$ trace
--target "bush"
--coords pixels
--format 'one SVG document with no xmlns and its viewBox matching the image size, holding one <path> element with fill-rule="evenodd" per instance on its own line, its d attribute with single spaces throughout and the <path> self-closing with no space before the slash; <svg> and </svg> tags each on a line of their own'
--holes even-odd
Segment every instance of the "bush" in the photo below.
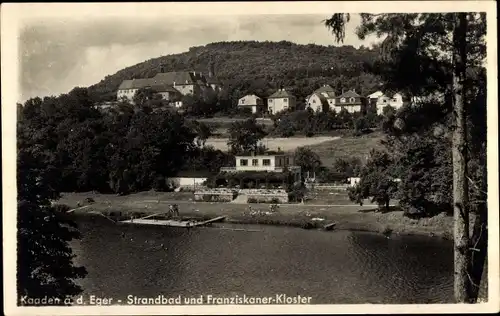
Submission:
<svg viewBox="0 0 500 316">
<path fill-rule="evenodd" d="M 275 204 L 279 204 L 280 202 L 281 201 L 277 198 L 272 198 L 271 201 L 271 203 Z"/>
<path fill-rule="evenodd" d="M 247 201 L 249 203 L 258 203 L 258 200 L 255 198 L 248 198 Z"/>
</svg>

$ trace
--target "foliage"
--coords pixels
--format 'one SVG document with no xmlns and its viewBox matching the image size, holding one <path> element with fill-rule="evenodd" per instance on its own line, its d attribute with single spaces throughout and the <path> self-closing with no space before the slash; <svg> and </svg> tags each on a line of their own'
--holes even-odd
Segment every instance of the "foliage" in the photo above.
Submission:
<svg viewBox="0 0 500 316">
<path fill-rule="evenodd" d="M 380 206 L 384 206 L 387 210 L 389 207 L 389 202 L 391 198 L 394 198 L 397 191 L 397 183 L 395 180 L 394 173 L 392 166 L 394 163 L 386 152 L 372 151 L 368 162 L 361 171 L 360 178 L 360 182 L 355 187 L 350 189 L 349 194 L 350 199 L 353 201 L 361 204 L 363 199 L 370 198 Z"/>
<path fill-rule="evenodd" d="M 51 178 L 50 185 L 57 191 L 91 191 L 125 193 L 141 190 L 148 190 L 153 187 L 161 190 L 165 178 L 174 175 L 181 170 L 205 170 L 216 171 L 230 159 L 226 154 L 203 146 L 205 141 L 211 133 L 209 128 L 203 124 L 185 121 L 182 116 L 172 111 L 161 111 L 149 112 L 139 104 L 131 104 L 123 101 L 117 107 L 105 112 L 99 110 L 92 105 L 92 100 L 86 89 L 77 88 L 69 93 L 58 97 L 36 98 L 28 100 L 19 110 L 19 134 L 26 139 L 25 148 L 42 150 L 46 155 L 43 160 L 54 174 Z"/>
<path fill-rule="evenodd" d="M 346 178 L 358 176 L 361 170 L 362 166 L 362 161 L 357 157 L 352 157 L 350 158 L 337 158 L 334 162 L 331 171 L 343 174 Z"/>
<path fill-rule="evenodd" d="M 317 153 L 313 152 L 311 149 L 303 147 L 299 147 L 295 150 L 294 157 L 294 164 L 301 167 L 301 172 L 313 172 L 318 170 L 321 166 L 321 161 Z"/>
<path fill-rule="evenodd" d="M 249 119 L 241 122 L 239 121 L 232 123 L 229 129 L 229 138 L 228 145 L 230 149 L 233 154 L 237 154 L 253 152 L 257 154 L 258 153 L 262 152 L 263 148 L 259 145 L 259 141 L 266 136 L 266 133 L 263 125 L 258 125 L 255 119 Z"/>
<path fill-rule="evenodd" d="M 75 283 L 75 279 L 86 277 L 86 268 L 74 266 L 73 260 L 75 256 L 69 246 L 69 242 L 80 237 L 75 224 L 65 217 L 66 209 L 51 206 L 51 201 L 60 197 L 57 188 L 60 171 L 57 167 L 57 161 L 56 156 L 42 145 L 43 140 L 49 146 L 54 144 L 42 133 L 50 128 L 40 130 L 30 127 L 20 120 L 18 128 L 17 177 L 18 199 L 17 222 L 17 292 L 20 297 L 28 297 L 34 299 L 41 299 L 45 297 L 52 297 L 55 301 L 55 305 L 70 305 L 65 299 L 81 293 L 83 289 Z M 41 99 L 33 99 L 28 105 L 26 115 L 30 116 L 38 110 L 37 106 L 41 103 Z M 25 303 L 21 300 L 19 305 L 30 305 L 30 302 Z"/>
<path fill-rule="evenodd" d="M 455 229 L 455 296 L 458 302 L 476 302 L 485 259 L 487 239 L 486 194 L 481 188 L 486 188 L 486 179 L 484 153 L 479 150 L 485 143 L 486 125 L 484 113 L 485 99 L 484 59 L 486 52 L 486 13 L 466 12 L 460 13 L 365 14 L 361 14 L 362 22 L 356 31 L 361 39 L 371 34 L 385 37 L 380 46 L 381 58 L 374 63 L 372 70 L 383 79 L 385 90 L 397 90 L 410 97 L 418 96 L 420 100 L 412 102 L 410 109 L 388 116 L 383 125 L 390 136 L 387 143 L 388 151 L 396 157 L 404 157 L 397 169 L 405 175 L 401 187 L 402 202 L 411 211 L 434 214 L 434 208 L 454 209 Z M 347 14 L 337 13 L 325 21 L 325 25 L 331 29 L 339 42 L 344 39 Z M 469 237 L 469 212 L 478 212 L 474 226 L 473 237 Z M 477 207 L 469 207 L 469 197 L 478 199 Z M 379 186 L 386 186 L 387 179 L 382 177 L 379 181 Z M 476 191 L 469 191 L 469 180 Z M 352 194 L 364 194 L 363 189 Z M 471 251 L 472 241 L 476 250 Z M 453 197 L 449 195 L 453 187 Z M 467 145 L 476 142 L 476 146 Z"/>
</svg>

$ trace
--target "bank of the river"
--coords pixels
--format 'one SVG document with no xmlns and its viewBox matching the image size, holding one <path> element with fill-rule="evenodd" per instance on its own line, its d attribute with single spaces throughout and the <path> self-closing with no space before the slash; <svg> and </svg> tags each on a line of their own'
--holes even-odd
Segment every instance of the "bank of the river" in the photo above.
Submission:
<svg viewBox="0 0 500 316">
<path fill-rule="evenodd" d="M 311 229 L 320 228 L 329 223 L 335 223 L 335 230 L 353 230 L 385 233 L 425 235 L 451 239 L 453 226 L 452 217 L 441 214 L 431 218 L 411 219 L 404 216 L 402 211 L 382 212 L 376 212 L 376 206 L 372 205 L 361 206 L 352 204 L 340 205 L 316 205 L 282 204 L 277 212 L 266 214 L 269 210 L 269 204 L 243 204 L 196 202 L 185 199 L 185 193 L 177 193 L 179 196 L 144 192 L 125 196 L 108 195 L 104 194 L 74 193 L 65 194 L 57 203 L 67 205 L 74 210 L 74 214 L 87 214 L 96 211 L 110 217 L 118 219 L 144 216 L 150 214 L 167 211 L 169 204 L 174 203 L 179 205 L 180 215 L 185 218 L 206 219 L 218 216 L 226 216 L 226 222 L 246 224 L 263 224 L 293 226 Z M 260 211 L 260 215 L 250 214 L 249 206 L 255 211 Z M 93 203 L 84 202 L 86 197 L 93 198 Z"/>
</svg>

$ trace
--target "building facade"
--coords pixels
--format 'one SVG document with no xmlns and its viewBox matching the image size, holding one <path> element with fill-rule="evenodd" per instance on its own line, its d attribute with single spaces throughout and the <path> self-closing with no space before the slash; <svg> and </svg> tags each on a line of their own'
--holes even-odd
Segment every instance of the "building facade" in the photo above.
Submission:
<svg viewBox="0 0 500 316">
<path fill-rule="evenodd" d="M 378 92 L 373 93 L 368 96 L 370 103 L 375 105 L 376 106 L 377 114 L 379 115 L 383 114 L 383 110 L 386 106 L 390 106 L 396 109 L 402 108 L 403 104 L 403 98 L 401 94 L 399 93 L 395 93 L 392 97 L 388 96 L 382 92 L 380 91 L 376 91 Z"/>
<path fill-rule="evenodd" d="M 238 100 L 238 107 L 243 108 L 250 108 L 252 113 L 257 113 L 261 112 L 264 105 L 263 99 L 253 94 L 251 95 L 247 95 L 243 97 Z"/>
<path fill-rule="evenodd" d="M 286 90 L 281 88 L 275 93 L 268 97 L 268 112 L 271 114 L 275 114 L 288 109 L 294 109 L 296 106 L 296 97 Z"/>
<path fill-rule="evenodd" d="M 283 172 L 288 171 L 294 174 L 296 180 L 299 181 L 301 177 L 301 167 L 294 165 L 293 155 L 285 154 L 266 154 L 262 155 L 243 155 L 235 156 L 235 167 L 223 167 L 219 170 L 222 172 L 243 172 L 247 171 L 262 172 Z"/>
<path fill-rule="evenodd" d="M 150 88 L 162 95 L 162 98 L 170 101 L 178 107 L 181 106 L 180 100 L 183 96 L 190 95 L 194 97 L 202 97 L 207 90 L 216 93 L 220 91 L 222 84 L 210 74 L 211 77 L 207 78 L 203 73 L 194 71 L 190 72 L 183 71 L 181 72 L 163 72 L 162 66 L 159 71 L 153 78 L 139 79 L 124 80 L 119 87 L 117 93 L 117 99 L 120 100 L 124 98 L 132 102 L 134 96 L 139 89 Z"/>
<path fill-rule="evenodd" d="M 345 110 L 351 113 L 361 112 L 363 109 L 365 101 L 365 98 L 356 93 L 354 90 L 350 90 L 337 97 L 335 97 L 334 110 L 338 113 L 343 110 Z"/>
<path fill-rule="evenodd" d="M 335 91 L 331 86 L 327 85 L 323 85 L 323 86 L 316 90 L 310 95 L 306 99 L 306 108 L 309 108 L 316 112 L 323 112 L 331 109 L 332 111 L 335 107 Z"/>
</svg>

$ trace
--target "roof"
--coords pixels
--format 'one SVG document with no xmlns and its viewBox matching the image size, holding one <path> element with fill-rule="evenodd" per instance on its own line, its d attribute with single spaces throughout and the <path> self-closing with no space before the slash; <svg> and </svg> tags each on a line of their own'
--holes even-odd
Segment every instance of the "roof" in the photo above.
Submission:
<svg viewBox="0 0 500 316">
<path fill-rule="evenodd" d="M 238 99 L 240 100 L 244 98 L 251 97 L 255 97 L 257 99 L 261 99 L 260 97 L 254 94 L 248 94 Z"/>
<path fill-rule="evenodd" d="M 176 84 L 177 85 L 192 84 L 199 80 L 199 78 L 196 78 L 194 74 L 191 72 L 169 72 L 165 73 L 159 73 L 154 77 L 151 79 L 155 79 L 158 83 L 162 83 L 172 85 Z"/>
<path fill-rule="evenodd" d="M 373 93 L 368 96 L 370 98 L 377 98 L 382 96 L 385 94 L 381 91 L 377 91 Z"/>
<path fill-rule="evenodd" d="M 121 85 L 119 86 L 118 90 L 133 89 L 151 88 L 153 90 L 157 92 L 168 92 L 179 93 L 179 91 L 175 89 L 172 85 L 162 83 L 158 83 L 154 78 L 148 78 L 146 79 L 137 79 L 127 80 L 123 81 Z"/>
<path fill-rule="evenodd" d="M 150 79 L 132 79 L 130 80 L 124 80 L 120 86 L 119 86 L 118 90 L 131 89 L 138 89 L 146 87 L 151 85 L 151 83 Z"/>
<path fill-rule="evenodd" d="M 269 99 L 274 98 L 294 98 L 296 97 L 289 92 L 283 89 L 281 89 L 279 90 L 268 97 Z"/>
<path fill-rule="evenodd" d="M 350 90 L 340 95 L 339 98 L 350 98 L 352 97 L 356 98 L 360 98 L 361 96 L 352 90 Z"/>
<path fill-rule="evenodd" d="M 334 98 L 335 96 L 335 90 L 329 85 L 324 85 L 313 92 L 313 94 L 318 94 L 323 97 L 328 98 Z M 321 93 L 325 93 L 327 94 L 326 96 Z"/>
</svg>

